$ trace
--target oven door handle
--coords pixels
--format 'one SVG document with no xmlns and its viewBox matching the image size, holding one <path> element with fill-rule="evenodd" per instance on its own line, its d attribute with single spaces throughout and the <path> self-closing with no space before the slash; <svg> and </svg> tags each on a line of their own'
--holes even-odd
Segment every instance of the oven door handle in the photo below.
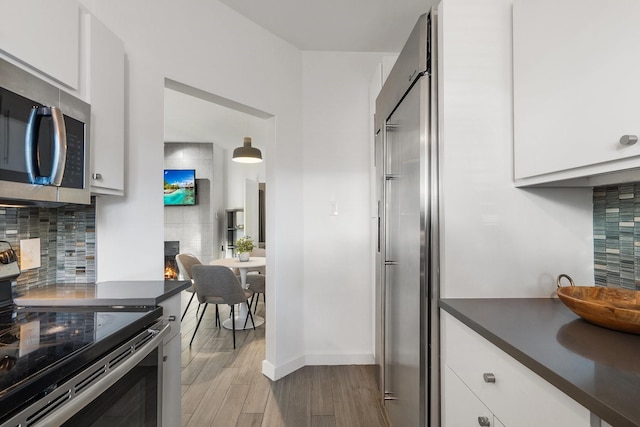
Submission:
<svg viewBox="0 0 640 427">
<path fill-rule="evenodd" d="M 162 341 L 169 332 L 171 326 L 167 324 L 162 327 L 159 331 L 154 331 L 154 336 L 134 353 L 131 357 L 115 368 L 109 371 L 109 374 L 97 381 L 90 387 L 78 394 L 72 399 L 58 409 L 48 415 L 37 423 L 36 426 L 42 426 L 61 425 L 72 417 L 95 399 L 129 372 L 134 367 L 139 363 L 157 347 L 162 349 Z"/>
</svg>

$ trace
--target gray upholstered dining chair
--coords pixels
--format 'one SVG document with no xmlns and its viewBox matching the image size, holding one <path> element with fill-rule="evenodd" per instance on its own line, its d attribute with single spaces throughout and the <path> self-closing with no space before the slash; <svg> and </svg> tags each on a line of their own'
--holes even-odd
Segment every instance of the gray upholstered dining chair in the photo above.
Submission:
<svg viewBox="0 0 640 427">
<path fill-rule="evenodd" d="M 251 290 L 254 293 L 252 297 L 250 305 L 254 305 L 254 313 L 256 313 L 260 295 L 261 293 L 263 296 L 263 302 L 266 302 L 265 297 L 266 267 L 249 268 L 248 272 L 256 272 L 259 274 L 247 274 L 247 289 Z M 251 257 L 266 257 L 266 249 L 262 248 L 255 248 L 251 253 Z"/>
<path fill-rule="evenodd" d="M 201 263 L 198 258 L 191 254 L 185 253 L 180 253 L 175 256 L 175 259 L 179 270 L 184 280 L 192 280 L 192 275 L 191 270 L 194 265 L 200 265 Z M 195 295 L 195 291 L 193 285 L 185 291 L 192 293 L 184 312 L 181 318 L 181 322 L 183 320 L 193 299 Z"/>
<path fill-rule="evenodd" d="M 193 283 L 192 268 L 195 265 L 202 265 L 199 259 L 194 255 L 186 253 L 179 253 L 175 258 L 177 264 L 180 272 L 182 273 L 183 279 L 187 280 L 191 280 Z M 192 293 L 182 316 L 181 321 L 183 320 L 189 308 L 189 307 L 195 296 L 195 289 L 193 285 L 185 291 Z M 218 306 L 216 304 L 216 326 L 220 326 L 219 313 Z"/>
<path fill-rule="evenodd" d="M 263 296 L 263 302 L 266 302 L 265 297 L 265 290 L 266 276 L 263 274 L 247 274 L 247 289 L 253 292 L 253 294 L 251 298 L 250 307 L 255 304 L 254 309 L 254 313 L 256 313 L 260 294 L 264 295 Z"/>
<path fill-rule="evenodd" d="M 243 327 L 246 327 L 247 321 L 250 317 L 255 331 L 255 326 L 248 301 L 252 295 L 251 291 L 243 289 L 241 283 L 231 269 L 223 266 L 207 265 L 194 265 L 192 269 L 194 287 L 198 300 L 202 304 L 206 304 L 199 318 L 190 343 L 191 346 L 206 310 L 208 304 L 228 304 L 231 308 L 233 343 L 234 350 L 236 348 L 235 329 L 235 305 L 243 303 L 247 304 L 248 310 L 248 316 Z"/>
</svg>

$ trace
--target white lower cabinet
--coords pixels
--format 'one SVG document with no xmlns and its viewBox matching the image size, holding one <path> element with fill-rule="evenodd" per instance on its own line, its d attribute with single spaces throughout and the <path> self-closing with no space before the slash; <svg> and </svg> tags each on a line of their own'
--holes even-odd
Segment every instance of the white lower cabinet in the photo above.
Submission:
<svg viewBox="0 0 640 427">
<path fill-rule="evenodd" d="M 162 427 L 175 427 L 181 425 L 181 343 L 180 320 L 180 294 L 177 294 L 159 304 L 163 307 L 163 317 L 171 319 L 171 331 L 164 341 L 163 352 L 164 362 L 163 369 L 162 422 Z"/>
<path fill-rule="evenodd" d="M 165 343 L 163 350 L 164 361 L 163 372 L 163 392 L 162 427 L 175 427 L 181 425 L 181 333 L 175 336 L 167 343 Z"/>
<path fill-rule="evenodd" d="M 442 311 L 441 322 L 442 333 L 443 409 L 443 425 L 453 427 L 462 425 L 483 425 L 477 417 L 486 417 L 491 426 L 583 426 L 590 427 L 590 412 L 585 408 L 447 313 Z M 473 416 L 473 424 L 466 417 L 463 423 L 458 422 L 468 408 L 472 406 L 479 415 L 468 414 L 468 418 Z"/>
<path fill-rule="evenodd" d="M 443 369 L 443 383 L 444 393 L 446 397 L 444 401 L 442 426 L 504 426 L 494 415 L 471 391 L 456 375 L 447 365 Z"/>
</svg>

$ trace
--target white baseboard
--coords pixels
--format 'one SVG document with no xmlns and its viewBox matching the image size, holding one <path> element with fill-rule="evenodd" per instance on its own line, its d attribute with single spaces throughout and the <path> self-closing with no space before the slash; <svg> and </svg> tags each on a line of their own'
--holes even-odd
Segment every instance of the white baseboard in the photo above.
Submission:
<svg viewBox="0 0 640 427">
<path fill-rule="evenodd" d="M 366 365 L 375 364 L 375 360 L 374 355 L 370 354 L 307 354 L 305 357 L 305 365 Z"/>
<path fill-rule="evenodd" d="M 268 378 L 273 381 L 275 381 L 275 366 L 270 362 L 266 360 L 262 360 L 262 374 Z"/>
<path fill-rule="evenodd" d="M 273 365 L 272 363 L 266 360 L 263 360 L 262 365 L 262 373 L 270 379 L 276 381 L 297 370 L 304 366 L 305 366 L 304 360 L 305 360 L 304 356 L 300 356 L 282 365 L 278 366 Z"/>
<path fill-rule="evenodd" d="M 371 354 L 308 354 L 294 359 L 280 366 L 276 366 L 268 360 L 262 360 L 262 374 L 274 381 L 284 377 L 289 374 L 305 366 L 318 365 L 370 365 L 375 364 L 375 357 Z"/>
</svg>

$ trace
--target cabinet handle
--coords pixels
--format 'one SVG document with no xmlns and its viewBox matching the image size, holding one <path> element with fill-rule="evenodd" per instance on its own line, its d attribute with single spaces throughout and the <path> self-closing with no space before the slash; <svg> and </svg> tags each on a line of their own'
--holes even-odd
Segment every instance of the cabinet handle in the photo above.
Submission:
<svg viewBox="0 0 640 427">
<path fill-rule="evenodd" d="M 638 140 L 638 136 L 636 135 L 623 135 L 620 139 L 619 141 L 621 145 L 628 146 L 635 144 Z"/>
<path fill-rule="evenodd" d="M 102 175 L 99 173 L 95 173 L 91 175 L 94 180 L 100 180 L 102 179 Z"/>
<path fill-rule="evenodd" d="M 494 383 L 496 382 L 496 378 L 494 374 L 492 373 L 483 373 L 483 376 L 484 382 L 489 383 Z"/>
<path fill-rule="evenodd" d="M 478 422 L 479 426 L 486 427 L 490 427 L 491 424 L 489 418 L 484 416 L 480 416 L 479 418 L 478 416 Z"/>
<path fill-rule="evenodd" d="M 171 321 L 176 321 L 176 317 L 175 315 L 172 315 L 168 316 L 168 321 L 173 322 Z"/>
</svg>

